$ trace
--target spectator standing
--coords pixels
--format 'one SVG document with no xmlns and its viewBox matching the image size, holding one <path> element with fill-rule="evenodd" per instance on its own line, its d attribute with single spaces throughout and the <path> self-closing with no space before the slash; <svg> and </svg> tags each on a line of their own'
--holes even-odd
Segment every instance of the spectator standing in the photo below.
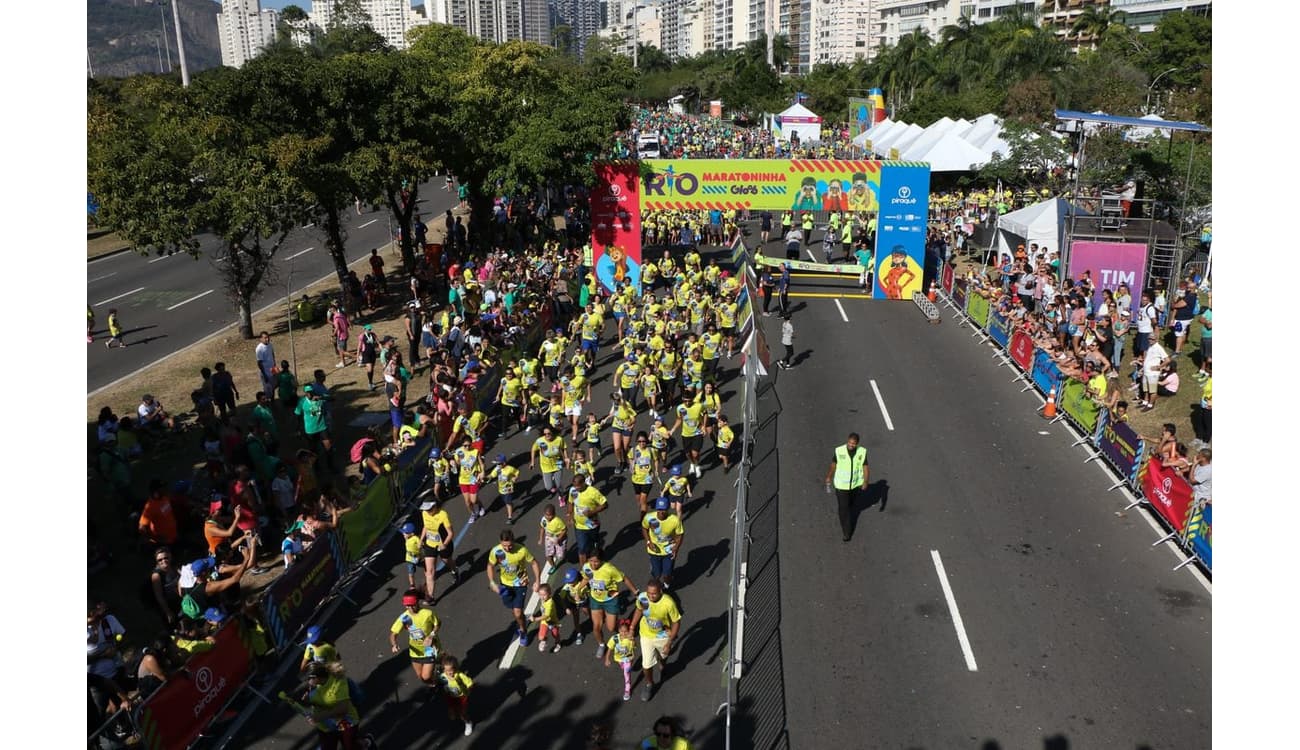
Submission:
<svg viewBox="0 0 1300 750">
<path fill-rule="evenodd" d="M 407 306 L 407 310 L 404 317 L 404 324 L 406 337 L 408 344 L 408 359 L 413 370 L 420 364 L 420 347 L 423 324 L 419 301 L 410 301 Z"/>
<path fill-rule="evenodd" d="M 335 365 L 336 369 L 345 367 L 349 340 L 350 322 L 347 314 L 343 308 L 337 308 L 332 316 L 331 323 L 333 331 L 335 349 L 339 356 L 339 362 Z"/>
<path fill-rule="evenodd" d="M 790 311 L 788 300 L 789 287 L 791 282 L 791 264 L 788 262 L 783 264 L 780 276 L 777 285 L 780 309 L 783 316 L 788 316 Z"/>
<path fill-rule="evenodd" d="M 789 313 L 784 313 L 781 331 L 781 342 L 785 349 L 784 357 L 777 364 L 785 370 L 792 366 L 793 348 L 794 328 Z"/>
<path fill-rule="evenodd" d="M 255 348 L 255 357 L 261 380 L 262 391 L 272 394 L 275 383 L 276 367 L 276 360 L 269 332 L 263 330 L 259 336 L 259 342 Z"/>
<path fill-rule="evenodd" d="M 1133 351 L 1134 355 L 1139 358 L 1143 356 L 1151 342 L 1152 336 L 1157 326 L 1157 310 L 1153 302 L 1153 293 L 1149 289 L 1142 292 L 1140 305 L 1135 319 L 1136 333 Z"/>
<path fill-rule="evenodd" d="M 1173 319 L 1170 326 L 1174 335 L 1174 358 L 1181 356 L 1181 351 L 1196 315 L 1199 303 L 1197 297 L 1195 286 L 1184 280 L 1179 283 L 1178 297 L 1173 301 Z"/>
<path fill-rule="evenodd" d="M 1168 361 L 1168 356 L 1166 351 L 1158 341 L 1150 344 L 1146 349 L 1140 359 L 1135 362 L 1142 370 L 1140 388 L 1142 411 L 1152 411 L 1157 400 L 1160 380 L 1165 366 Z"/>
<path fill-rule="evenodd" d="M 226 417 L 228 412 L 235 412 L 236 402 L 239 396 L 239 392 L 233 380 L 232 374 L 227 370 L 224 362 L 217 362 L 214 366 L 214 370 L 211 381 L 213 397 L 221 417 Z"/>
<path fill-rule="evenodd" d="M 1212 476 L 1211 463 L 1212 453 L 1209 448 L 1200 448 L 1195 457 L 1190 478 L 1193 489 L 1193 500 L 1199 502 L 1210 503 L 1212 499 Z"/>
</svg>

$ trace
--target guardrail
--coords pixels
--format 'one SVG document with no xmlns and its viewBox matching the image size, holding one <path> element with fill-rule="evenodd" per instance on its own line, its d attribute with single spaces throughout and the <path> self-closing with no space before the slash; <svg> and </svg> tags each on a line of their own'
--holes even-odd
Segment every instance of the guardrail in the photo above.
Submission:
<svg viewBox="0 0 1300 750">
<path fill-rule="evenodd" d="M 1151 545 L 1156 546 L 1167 541 L 1175 541 L 1186 557 L 1174 570 L 1197 562 L 1209 577 L 1212 573 L 1212 515 L 1210 503 L 1193 501 L 1193 486 L 1174 470 L 1164 466 L 1157 456 L 1147 456 L 1145 442 L 1125 422 L 1112 420 L 1110 412 L 1087 396 L 1085 384 L 1064 375 L 1046 351 L 1036 347 L 1030 335 L 1014 329 L 1012 321 L 998 312 L 986 298 L 968 289 L 966 280 L 957 277 L 951 265 L 943 265 L 939 300 L 954 311 L 953 317 L 974 329 L 972 335 L 994 346 L 994 358 L 1017 373 L 1012 382 L 1025 382 L 1022 392 L 1036 390 L 1045 397 L 1055 388 L 1060 409 L 1052 423 L 1065 422 L 1078 437 L 1071 447 L 1085 447 L 1088 453 L 1085 462 L 1102 461 L 1121 478 L 1107 490 L 1125 489 L 1133 499 L 1125 509 L 1146 505 L 1169 533 Z"/>
</svg>

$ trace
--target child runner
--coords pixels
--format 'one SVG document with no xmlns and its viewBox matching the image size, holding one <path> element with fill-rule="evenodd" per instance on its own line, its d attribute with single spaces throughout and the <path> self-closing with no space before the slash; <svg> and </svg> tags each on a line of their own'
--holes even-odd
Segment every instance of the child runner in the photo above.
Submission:
<svg viewBox="0 0 1300 750">
<path fill-rule="evenodd" d="M 565 600 L 564 604 L 566 608 L 573 616 L 575 637 L 574 638 L 574 646 L 582 645 L 584 639 L 580 629 L 579 611 L 585 610 L 590 621 L 589 590 L 586 580 L 582 577 L 577 569 L 570 568 L 565 571 L 562 593 Z"/>
<path fill-rule="evenodd" d="M 115 341 L 119 348 L 128 346 L 123 340 L 124 330 L 120 323 L 116 307 L 109 310 L 108 323 L 110 337 L 105 343 L 107 349 L 112 349 Z"/>
<path fill-rule="evenodd" d="M 418 589 L 415 582 L 415 573 L 422 559 L 422 540 L 416 533 L 416 528 L 414 524 L 406 521 L 401 528 L 404 543 L 405 555 L 405 564 L 408 576 L 408 588 L 414 590 Z"/>
<path fill-rule="evenodd" d="M 594 413 L 588 413 L 585 434 L 586 456 L 587 462 L 593 464 L 597 462 L 601 456 L 602 452 L 600 441 L 600 433 L 605 423 L 598 420 Z"/>
<path fill-rule="evenodd" d="M 603 663 L 608 667 L 612 663 L 611 659 L 616 659 L 621 667 L 623 675 L 623 701 L 630 701 L 631 674 L 637 646 L 633 633 L 631 621 L 627 619 L 621 619 L 618 624 L 618 633 L 610 637 L 607 644 Z"/>
<path fill-rule="evenodd" d="M 533 621 L 539 623 L 538 648 L 539 652 L 546 652 L 546 640 L 549 634 L 554 636 L 554 643 L 551 649 L 552 653 L 558 652 L 561 647 L 561 628 L 563 612 L 560 607 L 561 602 L 553 596 L 551 587 L 547 583 L 542 583 L 536 588 L 541 600 L 541 609 L 532 617 Z"/>
<path fill-rule="evenodd" d="M 468 702 L 469 694 L 474 684 L 469 675 L 461 671 L 459 661 L 453 655 L 444 655 L 441 663 L 442 669 L 439 678 L 444 690 L 445 700 L 450 718 L 463 721 L 465 725 L 464 735 L 469 737 L 472 733 L 473 725 L 468 718 Z"/>
<path fill-rule="evenodd" d="M 509 465 L 505 454 L 496 454 L 494 467 L 487 475 L 486 480 L 497 479 L 499 494 L 505 505 L 507 515 L 506 524 L 511 525 L 515 524 L 514 509 L 514 486 L 519 473 L 517 469 Z"/>
<path fill-rule="evenodd" d="M 567 539 L 567 525 L 563 519 L 557 515 L 555 506 L 548 503 L 543 509 L 543 516 L 540 520 L 538 543 L 543 549 L 548 564 L 543 573 L 543 578 L 549 578 L 558 568 L 559 564 L 563 561 Z"/>
<path fill-rule="evenodd" d="M 730 450 L 734 440 L 734 431 L 730 428 L 728 419 L 724 414 L 720 414 L 717 418 L 718 425 L 717 432 L 717 439 L 715 445 L 715 452 L 721 461 L 724 473 L 728 472 L 730 468 Z"/>
</svg>

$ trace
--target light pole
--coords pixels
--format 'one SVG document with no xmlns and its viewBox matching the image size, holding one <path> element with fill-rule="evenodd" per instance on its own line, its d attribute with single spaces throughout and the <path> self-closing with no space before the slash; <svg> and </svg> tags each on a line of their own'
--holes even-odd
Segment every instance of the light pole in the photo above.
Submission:
<svg viewBox="0 0 1300 750">
<path fill-rule="evenodd" d="M 183 87 L 188 87 L 190 83 L 190 79 L 185 54 L 181 24 L 179 17 L 179 10 L 175 3 L 172 4 L 173 17 L 176 35 L 178 55 L 181 69 Z"/>
<path fill-rule="evenodd" d="M 1148 87 L 1146 102 L 1144 106 L 1144 114 L 1150 114 L 1151 112 L 1150 104 L 1153 91 L 1156 84 L 1162 78 L 1170 73 L 1180 70 L 1179 66 L 1167 70 L 1159 74 L 1151 83 Z"/>
</svg>

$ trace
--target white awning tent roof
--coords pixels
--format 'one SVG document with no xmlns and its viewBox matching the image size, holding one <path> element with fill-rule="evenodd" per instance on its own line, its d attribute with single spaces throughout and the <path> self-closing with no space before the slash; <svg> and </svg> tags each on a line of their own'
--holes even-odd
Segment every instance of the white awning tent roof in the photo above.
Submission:
<svg viewBox="0 0 1300 750">
<path fill-rule="evenodd" d="M 922 153 L 914 153 L 912 149 L 903 155 L 904 159 L 928 162 L 932 172 L 965 172 L 977 169 L 989 161 L 989 157 L 986 153 L 957 136 L 950 133 L 943 135 Z"/>
<path fill-rule="evenodd" d="M 998 218 L 997 248 L 999 256 L 1010 255 L 1015 244 L 1037 243 L 1040 248 L 1059 253 L 1063 246 L 1066 221 L 1072 212 L 1080 216 L 1087 216 L 1091 214 L 1061 198 L 1052 198 L 1003 215 Z"/>
<path fill-rule="evenodd" d="M 1125 131 L 1123 136 L 1125 140 L 1132 141 L 1139 141 L 1144 140 L 1153 136 L 1158 136 L 1162 138 L 1169 138 L 1172 131 L 1166 128 L 1150 127 L 1134 127 Z M 1155 114 L 1147 114 L 1138 119 L 1152 121 L 1153 123 L 1166 121 L 1165 119 Z"/>
</svg>

